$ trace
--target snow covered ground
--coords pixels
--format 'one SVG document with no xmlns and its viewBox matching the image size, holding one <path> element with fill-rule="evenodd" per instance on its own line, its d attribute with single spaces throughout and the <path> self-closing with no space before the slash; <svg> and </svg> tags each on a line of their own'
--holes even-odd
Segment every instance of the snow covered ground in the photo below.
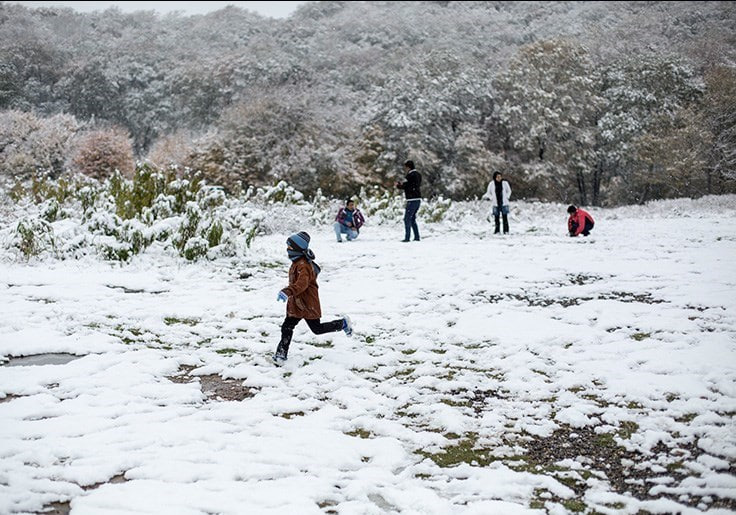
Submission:
<svg viewBox="0 0 736 515">
<path fill-rule="evenodd" d="M 458 223 L 420 224 L 423 242 L 401 243 L 402 224 L 367 225 L 357 242 L 337 244 L 329 226 L 307 227 L 322 271 L 319 288 L 325 317 L 349 312 L 356 325 L 355 334 L 312 335 L 304 323 L 297 327 L 287 364 L 280 369 L 271 363 L 285 309 L 275 296 L 286 283 L 285 237 L 292 231 L 256 238 L 246 260 L 192 263 L 145 253 L 123 267 L 95 260 L 0 264 L 0 458 L 0 513 L 34 513 L 47 509 L 76 514 L 407 513 L 427 514 L 608 513 L 733 513 L 736 508 L 736 196 L 663 202 L 628 208 L 592 210 L 597 222 L 591 238 L 566 239 L 564 206 L 517 204 L 512 212 L 510 236 L 491 236 L 484 212 L 471 212 Z M 67 352 L 79 358 L 60 364 L 24 365 L 12 357 Z"/>
</svg>

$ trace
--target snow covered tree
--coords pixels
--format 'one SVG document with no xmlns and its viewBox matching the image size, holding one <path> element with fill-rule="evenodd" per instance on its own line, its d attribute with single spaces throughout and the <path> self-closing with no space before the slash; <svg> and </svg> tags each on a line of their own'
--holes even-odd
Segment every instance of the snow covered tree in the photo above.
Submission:
<svg viewBox="0 0 736 515">
<path fill-rule="evenodd" d="M 637 139 L 634 143 L 638 165 L 628 179 L 631 196 L 628 200 L 643 203 L 652 199 L 679 197 L 698 197 L 708 193 L 707 160 L 706 152 L 709 145 L 709 134 L 702 122 L 702 118 L 696 111 L 687 109 L 680 111 L 673 117 L 664 114 L 665 120 L 654 119 L 649 130 Z"/>
<path fill-rule="evenodd" d="M 384 140 L 365 143 L 379 152 L 371 164 L 383 174 L 393 174 L 393 179 L 403 178 L 402 164 L 405 159 L 413 159 L 424 175 L 423 195 L 466 195 L 474 188 L 455 175 L 460 171 L 467 174 L 469 170 L 483 177 L 488 176 L 488 170 L 479 171 L 474 168 L 482 163 L 487 150 L 477 138 L 472 146 L 470 141 L 493 111 L 493 91 L 490 71 L 479 62 L 472 66 L 450 53 L 438 52 L 421 58 L 406 66 L 406 71 L 393 78 L 384 86 L 377 87 L 370 93 L 376 108 L 366 133 L 369 141 L 379 134 Z M 459 138 L 466 141 L 455 144 Z M 471 196 L 479 192 L 473 191 Z"/>
<path fill-rule="evenodd" d="M 536 161 L 548 163 L 543 167 L 535 167 L 546 172 L 537 178 L 545 182 L 544 188 L 552 192 L 551 198 L 564 201 L 570 198 L 570 189 L 577 190 L 577 202 L 586 205 L 591 199 L 591 178 L 594 162 L 593 153 L 595 122 L 602 101 L 597 95 L 597 78 L 584 48 L 569 40 L 555 39 L 535 43 L 522 48 L 506 70 L 498 76 L 495 82 L 499 97 L 497 116 L 506 129 L 512 147 L 523 162 L 532 164 Z"/>
<path fill-rule="evenodd" d="M 72 150 L 73 139 L 83 126 L 73 116 L 60 114 L 45 118 L 38 117 L 34 114 L 17 111 L 2 111 L 0 115 L 0 174 L 10 177 L 24 179 L 37 172 L 49 173 L 53 177 L 57 176 L 65 170 L 65 164 Z"/>
<path fill-rule="evenodd" d="M 331 126 L 292 89 L 282 88 L 271 93 L 252 96 L 250 101 L 239 104 L 226 111 L 219 123 L 219 128 L 202 139 L 202 143 L 189 162 L 189 167 L 202 171 L 210 182 L 222 185 L 234 192 L 246 185 L 263 186 L 285 180 L 298 189 L 312 192 L 321 187 L 325 192 L 333 193 L 342 190 L 350 176 L 340 172 L 346 165 L 345 151 L 340 148 L 334 135 L 340 133 L 339 127 Z"/>
<path fill-rule="evenodd" d="M 637 142 L 642 138 L 647 138 L 647 146 L 651 148 L 651 138 L 655 133 L 669 139 L 666 133 L 677 126 L 676 120 L 682 110 L 697 101 L 704 91 L 703 83 L 694 70 L 680 59 L 664 57 L 656 54 L 629 58 L 613 63 L 602 70 L 600 95 L 605 101 L 605 106 L 598 122 L 598 135 L 596 149 L 596 171 L 601 177 L 616 179 L 608 189 L 602 184 L 603 191 L 610 202 L 639 202 L 643 194 L 641 183 L 642 177 L 649 177 L 655 182 L 665 179 L 654 177 L 668 167 L 664 163 L 660 164 L 649 162 L 658 154 L 649 152 L 647 162 L 638 162 Z M 638 180 L 632 180 L 632 174 L 637 174 Z"/>
<path fill-rule="evenodd" d="M 713 137 L 710 153 L 709 169 L 712 174 L 710 178 L 714 180 L 718 178 L 730 182 L 732 192 L 736 178 L 736 71 L 733 67 L 717 66 L 707 71 L 705 77 L 706 89 L 703 101 L 703 117 Z M 709 180 L 708 192 L 715 192 L 715 189 Z"/>
</svg>

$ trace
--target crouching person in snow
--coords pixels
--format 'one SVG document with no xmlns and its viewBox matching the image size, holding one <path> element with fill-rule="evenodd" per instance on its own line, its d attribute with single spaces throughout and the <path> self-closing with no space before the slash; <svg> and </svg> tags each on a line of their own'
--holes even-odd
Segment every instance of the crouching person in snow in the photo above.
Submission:
<svg viewBox="0 0 736 515">
<path fill-rule="evenodd" d="M 591 215 L 586 211 L 571 204 L 566 211 L 569 213 L 568 224 L 569 237 L 574 237 L 582 234 L 587 237 L 594 226 L 594 221 Z"/>
<path fill-rule="evenodd" d="M 286 360 L 294 329 L 301 319 L 305 319 L 312 332 L 316 334 L 321 334 L 343 330 L 349 337 L 352 333 L 352 325 L 348 316 L 328 322 L 320 322 L 321 310 L 318 290 L 317 277 L 321 269 L 314 261 L 315 257 L 314 253 L 308 248 L 310 237 L 306 232 L 300 232 L 291 236 L 287 240 L 287 252 L 292 264 L 289 271 L 289 285 L 278 293 L 278 300 L 286 301 L 286 317 L 281 327 L 281 339 L 272 360 L 279 364 Z"/>
<path fill-rule="evenodd" d="M 364 224 L 365 220 L 360 210 L 355 207 L 355 202 L 351 199 L 347 199 L 345 207 L 340 208 L 335 219 L 334 229 L 337 238 L 337 242 L 342 242 L 342 234 L 345 234 L 348 241 L 354 240 L 358 237 L 361 226 Z"/>
</svg>

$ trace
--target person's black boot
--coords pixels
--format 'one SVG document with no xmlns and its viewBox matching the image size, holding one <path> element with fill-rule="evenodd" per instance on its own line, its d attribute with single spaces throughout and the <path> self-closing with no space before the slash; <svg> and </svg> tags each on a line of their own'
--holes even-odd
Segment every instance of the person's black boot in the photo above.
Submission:
<svg viewBox="0 0 736 515">
<path fill-rule="evenodd" d="M 282 336 L 275 353 L 273 359 L 276 364 L 281 364 L 287 360 L 288 352 L 291 340 L 293 334 L 293 330 L 283 329 L 282 327 Z"/>
<path fill-rule="evenodd" d="M 506 234 L 509 232 L 509 227 L 508 218 L 507 214 L 502 216 L 503 220 L 503 233 Z"/>
<path fill-rule="evenodd" d="M 494 234 L 498 234 L 500 231 L 500 221 L 499 216 L 494 216 L 494 220 L 495 226 Z"/>
</svg>

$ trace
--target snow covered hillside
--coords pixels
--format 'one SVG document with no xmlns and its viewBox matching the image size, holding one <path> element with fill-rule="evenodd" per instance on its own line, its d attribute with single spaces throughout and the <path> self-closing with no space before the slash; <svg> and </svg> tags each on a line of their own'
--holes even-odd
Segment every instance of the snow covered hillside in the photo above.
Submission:
<svg viewBox="0 0 736 515">
<path fill-rule="evenodd" d="M 189 262 L 175 253 L 143 252 L 124 265 L 93 258 L 0 260 L 0 513 L 35 513 L 47 508 L 76 515 L 248 513 L 431 514 L 604 513 L 733 513 L 736 507 L 736 196 L 658 202 L 616 209 L 590 209 L 597 222 L 591 238 L 566 238 L 564 205 L 512 202 L 511 235 L 492 237 L 484 203 L 455 203 L 440 223 L 419 222 L 424 241 L 404 243 L 400 216 L 378 222 L 370 217 L 358 240 L 338 244 L 326 219 L 313 218 L 305 227 L 281 212 L 265 217 L 276 231 L 255 238 L 247 251 L 230 257 Z M 286 236 L 301 228 L 312 234 L 312 247 L 323 270 L 319 280 L 324 320 L 348 312 L 356 325 L 352 339 L 340 333 L 314 337 L 303 322 L 296 329 L 287 363 L 280 369 L 271 363 L 285 309 L 275 296 L 287 282 Z M 3 219 L 13 218 L 5 205 Z M 18 357 L 53 353 L 32 359 Z"/>
</svg>

